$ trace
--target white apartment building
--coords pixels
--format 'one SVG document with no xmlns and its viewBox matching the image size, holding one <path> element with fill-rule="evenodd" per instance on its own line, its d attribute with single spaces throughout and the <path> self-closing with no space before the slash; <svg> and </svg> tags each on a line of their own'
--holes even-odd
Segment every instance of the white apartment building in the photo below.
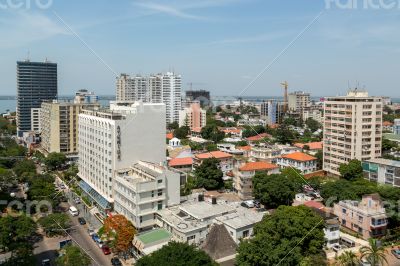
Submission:
<svg viewBox="0 0 400 266">
<path fill-rule="evenodd" d="M 341 163 L 347 163 L 354 158 L 363 161 L 379 157 L 381 156 L 382 128 L 382 98 L 378 97 L 369 97 L 367 92 L 354 90 L 349 92 L 346 96 L 330 97 L 326 99 L 324 107 L 325 118 L 324 119 L 324 137 L 323 154 L 324 156 L 323 169 L 333 175 L 340 175 L 338 170 Z"/>
<path fill-rule="evenodd" d="M 90 110 L 84 110 L 79 116 L 79 176 L 82 180 L 80 185 L 92 202 L 96 204 L 100 211 L 104 211 L 111 208 L 114 201 L 112 185 L 116 175 L 116 170 L 130 167 L 134 163 L 140 160 L 158 163 L 166 160 L 165 147 L 165 105 L 137 102 L 110 102 L 110 108 L 96 111 Z"/>
<path fill-rule="evenodd" d="M 117 78 L 116 87 L 116 101 L 139 101 L 157 103 L 164 103 L 166 107 L 166 123 L 179 122 L 179 112 L 182 108 L 182 86 L 181 75 L 178 75 L 172 72 L 168 72 L 147 76 L 135 75 L 137 76 L 130 76 L 126 74 L 122 74 Z"/>
<path fill-rule="evenodd" d="M 390 185 L 396 187 L 400 187 L 400 162 L 398 161 L 379 158 L 375 158 L 362 162 L 364 177 L 370 181 L 376 182 L 380 184 L 385 184 Z"/>
<path fill-rule="evenodd" d="M 31 131 L 34 131 L 35 133 L 39 133 L 41 132 L 40 121 L 40 112 L 41 108 L 31 108 Z"/>
<path fill-rule="evenodd" d="M 311 106 L 310 98 L 310 94 L 303 91 L 295 91 L 297 92 L 290 93 L 288 96 L 288 103 L 289 111 L 295 111 L 300 113 Z"/>
<path fill-rule="evenodd" d="M 202 109 L 200 105 L 200 102 L 192 102 L 186 107 L 182 110 L 179 111 L 179 125 L 180 127 L 184 126 L 188 126 L 191 130 L 203 128 L 206 124 L 206 110 Z"/>
<path fill-rule="evenodd" d="M 308 174 L 314 172 L 318 170 L 317 165 L 317 158 L 301 152 L 296 152 L 288 154 L 278 157 L 276 162 L 281 168 L 285 168 L 292 167 L 297 169 L 303 174 Z"/>
<path fill-rule="evenodd" d="M 180 203 L 180 175 L 167 169 L 159 164 L 140 161 L 125 169 L 120 169 L 116 171 L 114 187 L 114 211 L 124 215 L 129 219 L 138 230 L 154 227 L 155 223 L 155 213 L 169 206 L 175 205 Z"/>
</svg>

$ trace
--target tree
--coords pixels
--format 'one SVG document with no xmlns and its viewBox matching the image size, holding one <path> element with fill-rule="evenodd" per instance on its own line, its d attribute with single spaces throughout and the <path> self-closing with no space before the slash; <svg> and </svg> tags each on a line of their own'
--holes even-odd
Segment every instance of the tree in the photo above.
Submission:
<svg viewBox="0 0 400 266">
<path fill-rule="evenodd" d="M 338 258 L 335 265 L 340 266 L 356 266 L 360 265 L 360 261 L 354 252 L 350 251 L 346 251 L 342 253 Z"/>
<path fill-rule="evenodd" d="M 61 256 L 56 259 L 56 265 L 61 266 L 87 266 L 91 265 L 91 261 L 90 257 L 79 248 L 79 247 L 71 245 L 66 245 L 61 252 L 65 254 Z"/>
<path fill-rule="evenodd" d="M 50 152 L 46 158 L 45 158 L 44 162 L 48 168 L 48 169 L 53 170 L 60 169 L 60 167 L 64 165 L 67 159 L 65 155 L 66 154 L 61 153 L 53 152 L 51 154 Z"/>
<path fill-rule="evenodd" d="M 66 230 L 70 227 L 71 223 L 68 215 L 64 213 L 52 213 L 47 216 L 43 217 L 41 217 L 38 221 L 38 222 L 42 227 L 45 232 L 46 235 L 50 237 L 57 235 L 64 235 Z"/>
<path fill-rule="evenodd" d="M 323 154 L 322 150 L 318 150 L 314 156 L 316 159 L 317 157 L 317 167 L 318 169 L 322 169 L 323 165 Z"/>
<path fill-rule="evenodd" d="M 174 130 L 174 136 L 179 139 L 184 139 L 188 137 L 186 136 L 188 136 L 190 132 L 190 128 L 187 126 L 184 126 L 180 127 Z"/>
<path fill-rule="evenodd" d="M 360 248 L 361 258 L 362 259 L 366 259 L 371 265 L 372 266 L 376 266 L 383 265 L 384 263 L 388 264 L 388 262 L 386 256 L 386 252 L 387 252 L 384 246 L 378 245 L 378 243 L 376 239 L 370 238 L 369 241 L 369 246 L 364 246 Z"/>
<path fill-rule="evenodd" d="M 275 208 L 281 205 L 291 205 L 296 193 L 301 190 L 302 184 L 299 176 L 290 174 L 286 172 L 280 174 L 276 174 L 268 175 L 263 172 L 258 172 L 253 178 L 253 193 L 255 198 L 260 200 L 262 204 L 263 204 L 271 208 Z"/>
<path fill-rule="evenodd" d="M 276 132 L 276 136 L 275 137 L 277 141 L 278 142 L 282 144 L 288 144 L 286 143 L 292 144 L 294 140 L 296 137 L 293 131 L 289 129 L 287 125 L 283 124 L 282 124 L 277 128 Z"/>
<path fill-rule="evenodd" d="M 188 265 L 193 266 L 217 266 L 218 264 L 211 259 L 204 251 L 196 249 L 193 245 L 186 244 L 186 243 L 171 242 L 164 246 L 162 248 L 150 254 L 139 259 L 135 265 L 138 266 L 154 266 L 165 265 L 184 266 Z"/>
<path fill-rule="evenodd" d="M 11 170 L 0 168 L 0 191 L 3 191 L 12 185 L 16 183 L 16 178 Z"/>
<path fill-rule="evenodd" d="M 312 132 L 314 132 L 321 128 L 321 124 L 317 121 L 312 118 L 308 118 L 305 122 L 305 123 L 307 126 L 311 131 Z"/>
<path fill-rule="evenodd" d="M 206 150 L 210 152 L 213 151 L 218 151 L 217 145 L 215 144 L 209 144 L 206 146 Z"/>
<path fill-rule="evenodd" d="M 16 216 L 16 217 L 8 215 L 0 218 L 0 247 L 6 248 L 10 250 L 15 250 L 21 247 L 20 243 L 26 242 L 29 238 L 35 234 L 37 227 L 33 220 L 29 217 L 24 215 Z"/>
<path fill-rule="evenodd" d="M 237 265 L 279 265 L 299 265 L 307 257 L 318 255 L 323 247 L 324 241 L 324 232 L 323 234 L 324 223 L 323 219 L 308 207 L 302 206 L 295 207 L 289 206 L 280 206 L 272 215 L 264 217 L 261 222 L 255 225 L 254 230 L 255 236 L 251 239 L 242 241 L 238 248 L 238 254 L 236 258 Z"/>
<path fill-rule="evenodd" d="M 167 125 L 167 129 L 170 130 L 177 130 L 175 129 L 179 128 L 179 126 L 178 122 L 174 121 L 173 123 L 168 123 Z"/>
<path fill-rule="evenodd" d="M 209 159 L 204 159 L 200 165 L 195 169 L 194 174 L 196 181 L 197 187 L 202 187 L 208 190 L 213 190 L 221 188 L 224 186 L 224 182 L 222 178 L 223 176 L 223 172 L 219 169 L 218 164 L 219 166 L 219 162 L 217 159 L 213 158 L 207 158 Z"/>
<path fill-rule="evenodd" d="M 382 141 L 382 151 L 385 152 L 391 151 L 392 148 L 398 148 L 398 144 L 395 142 L 389 140 L 385 138 L 383 138 Z"/>
<path fill-rule="evenodd" d="M 219 130 L 216 124 L 207 124 L 206 126 L 201 129 L 201 134 L 202 138 L 216 142 L 218 142 L 225 138 L 225 133 L 220 131 Z"/>
<path fill-rule="evenodd" d="M 14 166 L 13 170 L 19 179 L 20 178 L 24 175 L 29 175 L 36 174 L 36 167 L 33 161 L 25 159 L 19 162 Z"/>
<path fill-rule="evenodd" d="M 118 214 L 111 216 L 107 217 L 104 221 L 104 236 L 109 240 L 111 240 L 111 245 L 114 250 L 118 253 L 123 252 L 127 252 L 132 245 L 132 241 L 136 232 L 136 231 L 132 223 L 123 215 Z"/>
<path fill-rule="evenodd" d="M 23 266 L 28 266 L 35 265 L 35 258 L 33 252 L 33 247 L 30 243 L 24 242 L 20 242 L 22 243 L 17 243 L 15 248 L 11 252 L 11 256 L 7 261 L 2 263 L 1 265 L 4 266 L 16 266 L 14 265 Z"/>
<path fill-rule="evenodd" d="M 339 169 L 339 171 L 341 175 L 344 179 L 351 180 L 362 177 L 363 173 L 363 170 L 362 165 L 360 161 L 356 159 L 352 159 L 348 164 L 340 164 Z"/>
</svg>

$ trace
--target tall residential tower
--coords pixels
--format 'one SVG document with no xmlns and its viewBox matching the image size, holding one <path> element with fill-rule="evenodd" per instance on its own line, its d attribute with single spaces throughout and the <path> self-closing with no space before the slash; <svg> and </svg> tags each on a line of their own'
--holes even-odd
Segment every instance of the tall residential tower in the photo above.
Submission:
<svg viewBox="0 0 400 266">
<path fill-rule="evenodd" d="M 40 108 L 43 101 L 48 100 L 52 100 L 57 98 L 57 64 L 48 62 L 31 62 L 27 59 L 26 61 L 17 61 L 17 131 L 18 136 L 22 136 L 23 132 L 29 131 L 32 129 L 31 120 L 31 108 Z"/>
</svg>

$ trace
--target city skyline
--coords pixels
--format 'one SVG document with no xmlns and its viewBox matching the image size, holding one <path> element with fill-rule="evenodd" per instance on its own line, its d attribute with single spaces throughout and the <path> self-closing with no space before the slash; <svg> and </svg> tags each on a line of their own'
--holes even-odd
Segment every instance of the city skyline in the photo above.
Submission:
<svg viewBox="0 0 400 266">
<path fill-rule="evenodd" d="M 193 82 L 193 88 L 210 90 L 213 95 L 246 96 L 283 95 L 279 82 L 287 80 L 291 91 L 303 90 L 317 96 L 327 96 L 344 95 L 349 87 L 365 88 L 372 95 L 386 95 L 399 98 L 396 81 L 396 59 L 399 53 L 397 36 L 399 20 L 396 8 L 377 8 L 361 6 L 350 8 L 332 1 L 297 1 L 290 4 L 270 1 L 219 0 L 218 1 L 123 1 L 116 5 L 106 5 L 106 1 L 80 3 L 74 0 L 67 5 L 58 1 L 49 1 L 49 6 L 39 6 L 34 0 L 29 7 L 25 6 L 2 8 L 2 17 L 0 21 L 0 33 L 8 37 L 0 44 L 2 61 L 0 68 L 4 78 L 0 81 L 0 95 L 15 95 L 15 62 L 29 57 L 33 61 L 43 61 L 47 58 L 59 65 L 59 95 L 68 95 L 79 89 L 87 88 L 99 95 L 113 95 L 115 88 L 115 74 L 126 73 L 150 74 L 173 70 L 182 76 L 182 91 L 188 90 Z"/>
</svg>

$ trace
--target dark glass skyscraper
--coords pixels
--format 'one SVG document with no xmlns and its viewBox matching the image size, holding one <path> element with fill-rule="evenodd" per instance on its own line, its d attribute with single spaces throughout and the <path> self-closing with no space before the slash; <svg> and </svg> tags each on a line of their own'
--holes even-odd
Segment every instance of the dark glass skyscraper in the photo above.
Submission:
<svg viewBox="0 0 400 266">
<path fill-rule="evenodd" d="M 40 108 L 43 101 L 48 100 L 56 99 L 58 90 L 57 81 L 57 64 L 48 62 L 32 62 L 28 61 L 17 61 L 17 126 L 18 136 L 22 136 L 23 132 L 30 131 L 31 129 L 31 108 Z"/>
</svg>

